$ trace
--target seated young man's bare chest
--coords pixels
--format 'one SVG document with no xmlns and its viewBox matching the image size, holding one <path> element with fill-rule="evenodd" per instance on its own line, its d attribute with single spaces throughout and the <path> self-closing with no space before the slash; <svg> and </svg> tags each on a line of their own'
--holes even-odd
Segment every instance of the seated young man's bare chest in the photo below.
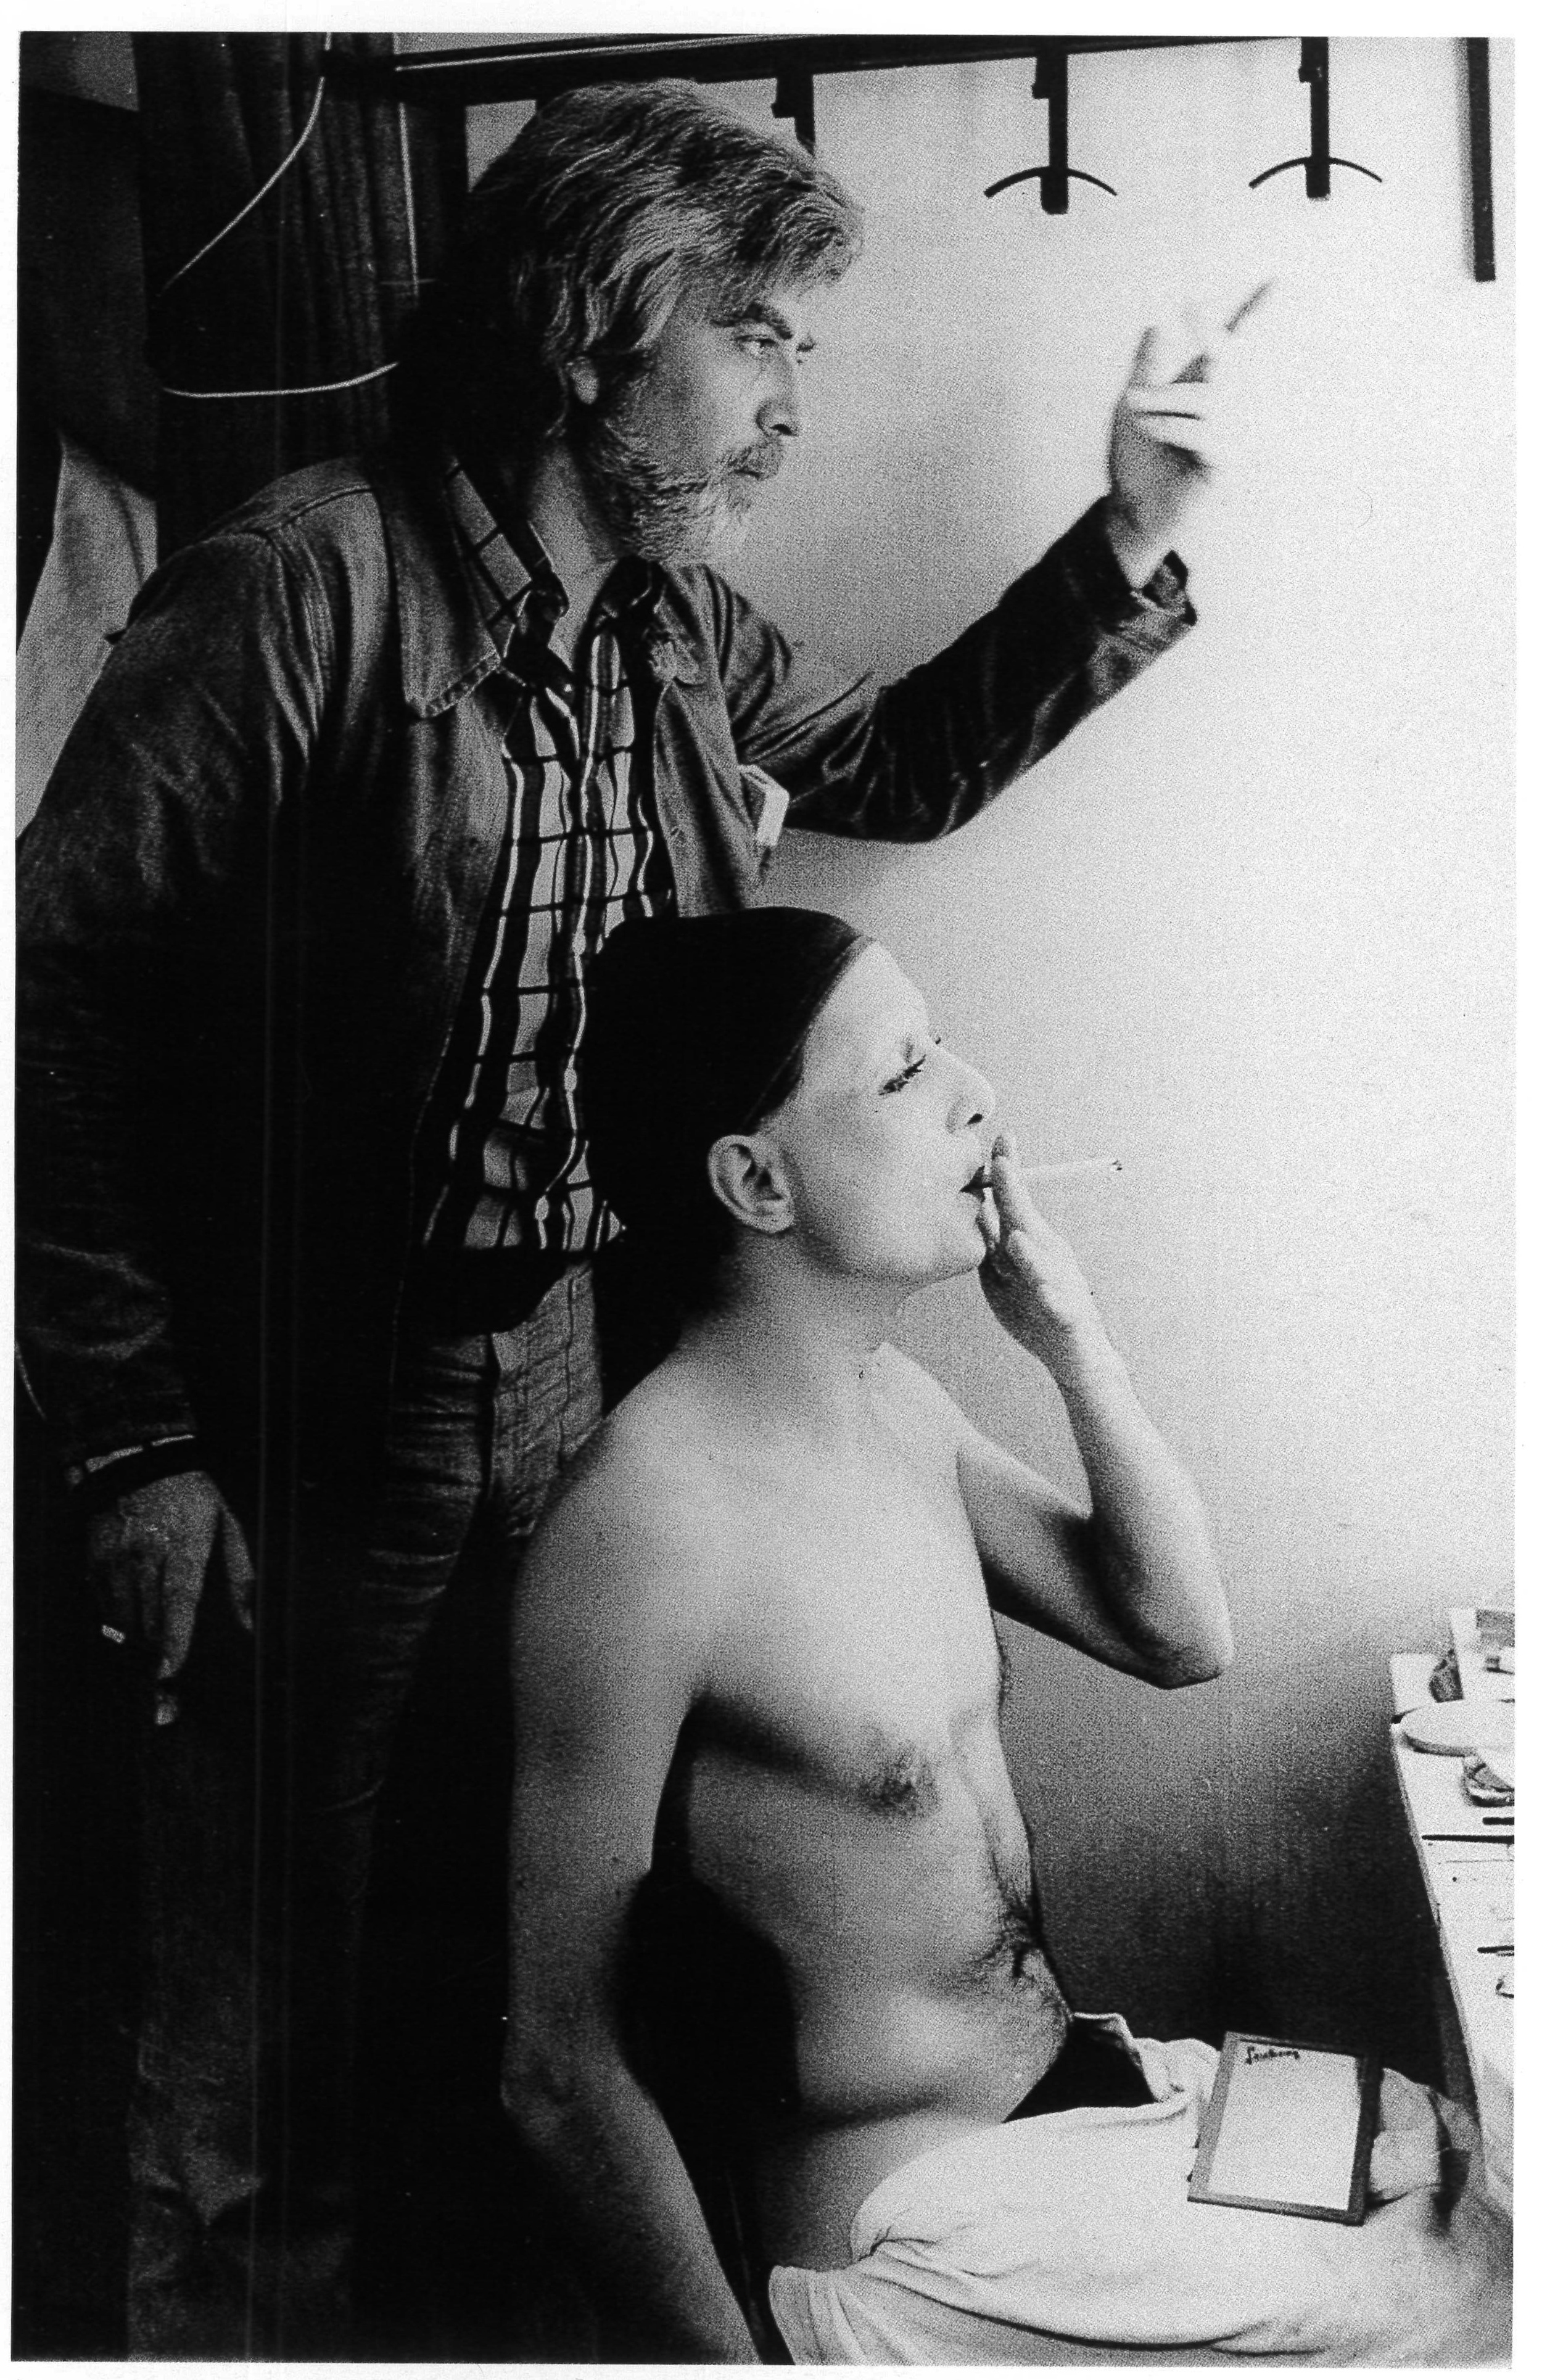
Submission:
<svg viewBox="0 0 1542 2380">
<path fill-rule="evenodd" d="M 1064 2034 L 1064 2010 L 1039 1946 L 1029 1845 L 1001 1742 L 1002 1660 L 974 1547 L 954 1488 L 900 1462 L 830 1486 L 816 1473 L 798 1497 L 769 1495 L 742 1539 L 743 1560 L 678 1761 L 670 1801 L 673 1852 L 697 1890 L 770 1954 L 781 1981 L 786 2040 L 771 2046 L 784 2078 L 773 2111 L 760 2105 L 758 2131 L 781 2160 L 828 2159 L 838 2134 L 866 2137 L 859 2167 L 883 2156 L 878 2137 L 888 2129 L 995 2121 L 1050 2062 Z"/>
</svg>

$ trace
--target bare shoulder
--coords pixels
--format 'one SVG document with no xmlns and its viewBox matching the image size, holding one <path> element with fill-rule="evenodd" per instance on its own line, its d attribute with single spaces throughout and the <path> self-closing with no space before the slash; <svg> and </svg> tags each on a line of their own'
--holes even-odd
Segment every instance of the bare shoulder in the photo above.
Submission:
<svg viewBox="0 0 1542 2380">
<path fill-rule="evenodd" d="M 585 1449 L 545 1516 L 515 1582 L 511 1643 L 516 1746 L 516 1825 L 523 1875 L 544 1876 L 550 1898 L 540 1904 L 544 1932 L 570 1943 L 575 1890 L 601 1933 L 649 1864 L 654 1819 L 684 1725 L 719 1671 L 725 1571 L 692 1513 L 686 1483 L 654 1397 L 620 1407 Z"/>
<path fill-rule="evenodd" d="M 719 1500 L 711 1492 L 711 1450 L 677 1384 L 656 1373 L 623 1402 L 589 1440 L 547 1509 L 523 1568 L 520 1593 L 528 1605 L 552 1597 L 570 1626 L 577 1609 L 598 1609 L 630 1632 L 662 1625 L 672 1633 L 689 1632 L 713 1616 L 721 1580 L 730 1572 L 722 1559 Z"/>
</svg>

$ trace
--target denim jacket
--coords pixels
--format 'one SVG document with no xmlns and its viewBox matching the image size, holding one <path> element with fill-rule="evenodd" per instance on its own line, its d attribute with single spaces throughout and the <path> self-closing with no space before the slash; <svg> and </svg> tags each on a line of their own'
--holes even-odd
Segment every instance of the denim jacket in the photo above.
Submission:
<svg viewBox="0 0 1542 2380">
<path fill-rule="evenodd" d="M 426 1187 L 414 1174 L 419 1130 L 444 1053 L 499 845 L 507 795 L 500 751 L 508 690 L 436 492 L 379 465 L 342 460 L 283 480 L 162 566 L 144 589 L 64 751 L 18 860 L 19 1307 L 26 1380 L 69 1463 L 190 1429 L 209 1447 L 295 1427 L 322 1464 L 364 1443 L 382 1415 L 401 1282 Z M 754 903 L 771 868 L 782 787 L 795 825 L 900 842 L 939 836 L 964 823 L 1184 632 L 1193 616 L 1172 562 L 1141 597 L 1124 586 L 1094 508 L 945 652 L 886 688 L 813 661 L 710 568 L 670 569 L 638 698 L 638 743 L 686 913 Z"/>
</svg>

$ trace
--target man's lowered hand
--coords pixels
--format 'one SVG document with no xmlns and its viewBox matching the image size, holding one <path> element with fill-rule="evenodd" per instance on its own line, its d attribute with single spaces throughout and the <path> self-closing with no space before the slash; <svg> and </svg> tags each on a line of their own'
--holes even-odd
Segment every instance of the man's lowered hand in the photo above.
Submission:
<svg viewBox="0 0 1542 2380">
<path fill-rule="evenodd" d="M 249 1633 L 253 1624 L 254 1568 L 240 1524 L 207 1473 L 192 1469 L 134 1488 L 94 1515 L 88 1529 L 88 1561 L 107 1632 L 150 1657 L 155 1680 L 155 1723 L 168 1724 L 177 1717 L 178 1704 L 171 1684 L 187 1660 L 206 1582 L 218 1563 L 237 1622 Z"/>
</svg>

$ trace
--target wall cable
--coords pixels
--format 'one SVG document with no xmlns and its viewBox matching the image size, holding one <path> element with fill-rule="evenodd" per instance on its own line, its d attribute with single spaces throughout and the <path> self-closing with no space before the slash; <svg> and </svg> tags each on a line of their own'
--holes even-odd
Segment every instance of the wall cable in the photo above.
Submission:
<svg viewBox="0 0 1542 2380">
<path fill-rule="evenodd" d="M 309 118 L 297 142 L 276 169 L 237 212 L 164 284 L 155 302 L 161 298 L 227 237 L 261 201 L 292 166 L 310 139 L 319 118 L 326 89 L 327 59 L 334 37 L 329 30 L 323 37 L 322 59 L 318 75 L 317 90 Z"/>
<path fill-rule="evenodd" d="M 421 289 L 413 191 L 411 158 L 405 102 L 398 97 L 396 109 L 410 273 L 414 302 L 418 300 Z M 399 56 L 398 35 L 394 30 L 390 35 L 393 58 Z"/>
<path fill-rule="evenodd" d="M 327 66 L 333 37 L 330 30 L 323 36 L 323 50 L 314 99 L 301 135 L 276 169 L 236 214 L 162 285 L 161 297 L 205 258 L 257 207 L 298 158 L 316 128 L 325 94 Z M 302 386 L 234 391 L 197 391 L 157 381 L 162 395 L 190 401 L 250 401 L 337 393 L 369 383 L 397 369 L 395 360 L 348 378 Z M 400 140 L 410 271 L 415 295 L 419 285 L 417 237 L 405 104 L 398 100 L 396 110 Z M 395 32 L 390 34 L 394 55 L 397 46 Z"/>
<path fill-rule="evenodd" d="M 163 382 L 156 382 L 162 394 L 174 397 L 200 401 L 237 401 L 308 395 L 338 392 L 364 384 L 394 371 L 397 367 L 395 359 L 352 377 L 329 382 L 298 387 L 257 389 L 239 391 L 196 391 L 173 386 Z"/>
</svg>

